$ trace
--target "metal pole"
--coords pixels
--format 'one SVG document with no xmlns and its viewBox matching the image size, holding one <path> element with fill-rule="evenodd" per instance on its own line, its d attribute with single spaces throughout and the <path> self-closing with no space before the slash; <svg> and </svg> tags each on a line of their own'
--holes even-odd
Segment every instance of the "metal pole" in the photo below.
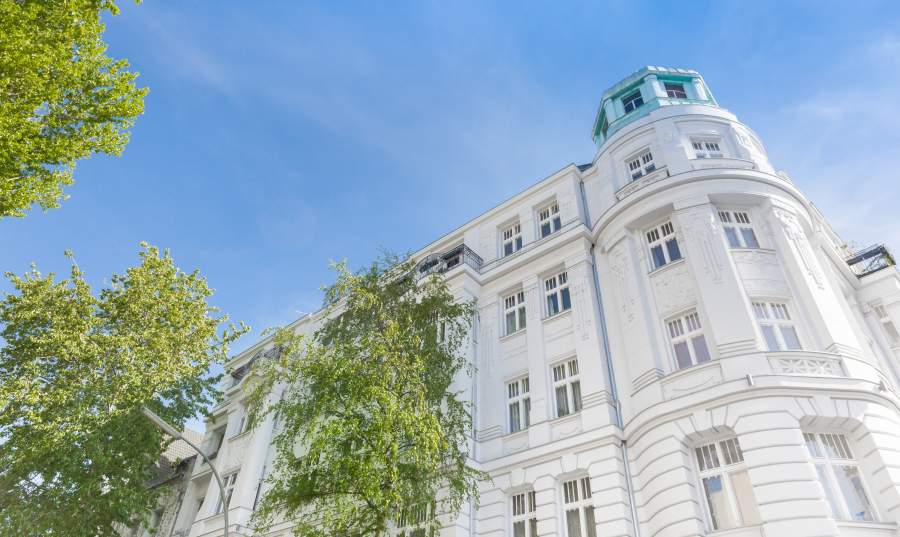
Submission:
<svg viewBox="0 0 900 537">
<path fill-rule="evenodd" d="M 201 456 L 208 464 L 217 482 L 219 488 L 220 500 L 222 502 L 224 518 L 224 532 L 223 537 L 228 537 L 229 526 L 228 519 L 228 507 L 223 482 L 220 475 L 211 461 L 203 451 L 179 432 L 161 418 L 146 407 L 142 407 L 142 413 L 156 425 L 160 429 L 177 440 L 183 440 Z"/>
</svg>

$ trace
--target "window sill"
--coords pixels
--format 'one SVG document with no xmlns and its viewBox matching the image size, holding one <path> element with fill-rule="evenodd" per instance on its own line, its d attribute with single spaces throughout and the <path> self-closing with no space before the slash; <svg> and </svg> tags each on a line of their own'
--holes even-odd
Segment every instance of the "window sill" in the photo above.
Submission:
<svg viewBox="0 0 900 537">
<path fill-rule="evenodd" d="M 713 530 L 708 533 L 707 536 L 725 537 L 731 535 L 746 535 L 748 531 L 756 530 L 758 533 L 761 529 L 761 525 L 747 525 L 733 528 L 717 530 Z"/>
<path fill-rule="evenodd" d="M 652 269 L 647 275 L 653 276 L 662 272 L 674 266 L 678 266 L 686 261 L 685 256 L 679 259 L 668 263 L 659 267 Z"/>
<path fill-rule="evenodd" d="M 548 419 L 549 423 L 553 424 L 575 419 L 580 416 L 582 409 L 571 413 L 564 416 L 560 416 L 549 420 Z"/>
<path fill-rule="evenodd" d="M 835 520 L 836 525 L 840 527 L 857 528 L 880 529 L 886 529 L 893 530 L 897 528 L 897 525 L 893 523 L 879 522 L 851 521 L 843 520 Z"/>
<path fill-rule="evenodd" d="M 693 365 L 689 367 L 674 370 L 664 377 L 667 380 L 673 379 L 681 376 L 688 375 L 694 372 L 707 368 L 715 367 L 718 363 L 718 358 L 711 358 L 709 361 Z"/>
<path fill-rule="evenodd" d="M 252 430 L 253 429 L 248 429 L 244 431 L 235 435 L 231 436 L 227 439 L 229 442 L 234 441 L 248 435 Z"/>
<path fill-rule="evenodd" d="M 544 317 L 542 320 L 542 323 L 561 318 L 565 316 L 570 315 L 572 311 L 571 306 L 570 308 L 562 311 L 551 316 Z"/>
<path fill-rule="evenodd" d="M 501 437 L 505 440 L 513 439 L 522 436 L 527 436 L 530 426 L 515 432 L 511 432 L 506 434 Z"/>
<path fill-rule="evenodd" d="M 525 333 L 527 329 L 527 327 L 518 330 L 514 332 L 507 334 L 504 335 L 499 338 L 500 341 L 504 341 L 513 339 L 517 336 L 521 335 Z"/>
</svg>

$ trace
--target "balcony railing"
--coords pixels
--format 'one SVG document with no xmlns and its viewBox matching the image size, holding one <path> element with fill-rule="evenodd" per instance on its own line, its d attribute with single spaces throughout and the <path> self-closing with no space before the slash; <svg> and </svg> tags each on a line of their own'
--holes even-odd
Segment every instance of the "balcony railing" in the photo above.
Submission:
<svg viewBox="0 0 900 537">
<path fill-rule="evenodd" d="M 447 252 L 427 255 L 415 268 L 416 279 L 420 279 L 431 274 L 442 274 L 462 264 L 466 264 L 477 272 L 480 272 L 483 262 L 482 258 L 465 244 L 461 244 Z"/>
<path fill-rule="evenodd" d="M 896 265 L 894 259 L 887 249 L 884 245 L 873 245 L 852 254 L 846 258 L 846 262 L 850 268 L 859 278 L 873 273 L 888 267 Z"/>
</svg>

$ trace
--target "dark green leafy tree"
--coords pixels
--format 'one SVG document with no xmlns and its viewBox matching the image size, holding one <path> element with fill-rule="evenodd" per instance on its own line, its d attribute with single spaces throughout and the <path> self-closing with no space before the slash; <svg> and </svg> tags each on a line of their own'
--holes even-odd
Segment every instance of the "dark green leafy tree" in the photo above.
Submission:
<svg viewBox="0 0 900 537">
<path fill-rule="evenodd" d="M 213 292 L 198 272 L 183 273 L 168 254 L 144 244 L 140 265 L 112 277 L 110 286 L 95 294 L 74 262 L 68 279 L 58 280 L 33 269 L 22 276 L 7 274 L 15 290 L 0 300 L 0 325 L 4 342 L 0 350 L 0 535 L 7 537 L 118 537 L 113 524 L 135 525 L 145 519 L 161 491 L 145 487 L 168 440 L 138 411 L 145 404 L 178 428 L 215 400 L 217 378 L 207 373 L 211 364 L 225 361 L 228 345 L 246 329 L 223 324 L 228 320 L 206 302 Z"/>
<path fill-rule="evenodd" d="M 472 323 L 473 305 L 455 301 L 443 280 L 435 276 L 416 282 L 411 262 L 388 257 L 355 274 L 344 264 L 336 264 L 337 282 L 326 289 L 324 324 L 311 336 L 299 335 L 289 328 L 274 331 L 274 340 L 281 353 L 256 367 L 256 383 L 251 390 L 251 410 L 255 423 L 267 413 L 276 412 L 280 424 L 274 440 L 276 455 L 268 490 L 255 517 L 260 530 L 285 517 L 296 524 L 296 533 L 307 536 L 346 536 L 383 535 L 399 517 L 425 531 L 438 527 L 435 513 L 456 513 L 468 498 L 476 499 L 476 483 L 483 475 L 468 465 L 467 441 L 471 425 L 468 404 L 462 399 L 454 380 L 471 373 L 464 350 Z"/>
<path fill-rule="evenodd" d="M 57 207 L 63 196 L 62 186 L 72 184 L 75 162 L 94 153 L 119 155 L 129 140 L 128 130 L 143 111 L 143 98 L 148 90 L 134 86 L 137 73 L 129 72 L 127 61 L 108 58 L 102 35 L 105 28 L 100 18 L 104 13 L 116 14 L 118 9 L 114 0 L 0 0 L 0 217 L 21 216 L 35 203 L 44 209 Z"/>
</svg>

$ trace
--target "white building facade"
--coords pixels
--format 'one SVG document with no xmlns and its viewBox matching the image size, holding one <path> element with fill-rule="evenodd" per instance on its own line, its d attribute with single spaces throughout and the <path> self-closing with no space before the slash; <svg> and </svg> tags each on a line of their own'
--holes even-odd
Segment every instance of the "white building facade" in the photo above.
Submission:
<svg viewBox="0 0 900 537">
<path fill-rule="evenodd" d="M 646 67 L 604 92 L 592 133 L 599 149 L 591 164 L 566 167 L 416 253 L 420 272 L 441 272 L 458 298 L 475 300 L 478 313 L 469 355 L 478 372 L 461 383 L 473 403 L 472 464 L 493 477 L 481 485 L 481 503 L 443 521 L 442 536 L 673 537 L 716 535 L 739 537 L 897 536 L 900 517 L 900 406 L 897 356 L 900 351 L 900 275 L 883 247 L 851 253 L 785 173 L 775 171 L 758 136 L 716 101 L 702 77 L 692 70 Z M 230 361 L 224 403 L 214 410 L 205 445 L 226 482 L 229 505 L 222 506 L 208 466 L 198 460 L 171 534 L 208 537 L 222 535 L 222 510 L 228 509 L 233 534 L 250 536 L 249 520 L 265 488 L 264 479 L 271 462 L 272 418 L 248 431 L 243 400 L 246 370 L 271 344 L 264 340 Z M 313 331 L 318 320 L 315 314 L 295 322 L 296 330 Z M 291 535 L 288 523 L 273 529 L 270 536 Z"/>
</svg>

